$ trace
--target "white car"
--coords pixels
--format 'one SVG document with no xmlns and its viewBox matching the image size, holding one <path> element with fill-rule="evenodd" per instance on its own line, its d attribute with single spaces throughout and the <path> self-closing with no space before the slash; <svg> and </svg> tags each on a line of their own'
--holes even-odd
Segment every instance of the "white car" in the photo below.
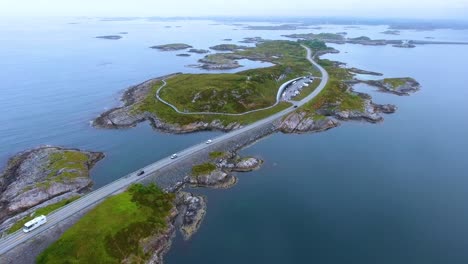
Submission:
<svg viewBox="0 0 468 264">
<path fill-rule="evenodd" d="M 210 139 L 205 142 L 207 144 L 211 144 L 212 142 L 212 140 Z"/>
<path fill-rule="evenodd" d="M 177 158 L 179 156 L 177 154 L 173 154 L 173 156 L 172 154 L 170 158 L 173 159 Z"/>
</svg>

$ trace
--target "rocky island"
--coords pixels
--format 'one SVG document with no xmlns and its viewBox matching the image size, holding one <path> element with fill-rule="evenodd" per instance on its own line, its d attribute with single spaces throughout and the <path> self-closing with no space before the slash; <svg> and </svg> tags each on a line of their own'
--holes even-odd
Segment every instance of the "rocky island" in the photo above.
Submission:
<svg viewBox="0 0 468 264">
<path fill-rule="evenodd" d="M 193 53 L 201 54 L 205 54 L 210 52 L 209 50 L 201 49 L 195 49 L 191 48 L 193 49 L 189 49 L 188 52 Z"/>
<path fill-rule="evenodd" d="M 168 44 L 152 46 L 149 48 L 156 49 L 163 51 L 173 51 L 182 50 L 190 48 L 193 48 L 190 45 L 182 43 L 171 43 L 173 44 Z"/>
<path fill-rule="evenodd" d="M 202 187 L 223 188 L 228 188 L 233 186 L 237 182 L 237 178 L 231 172 L 246 172 L 258 169 L 264 161 L 253 157 L 240 158 L 237 154 L 231 152 L 223 153 L 217 153 L 213 152 L 211 155 L 216 157 L 212 161 L 193 166 L 192 171 L 187 180 L 187 182 L 194 186 Z"/>
<path fill-rule="evenodd" d="M 77 196 L 93 184 L 89 176 L 89 172 L 94 165 L 104 157 L 103 153 L 83 151 L 50 146 L 46 146 L 19 153 L 10 159 L 5 170 L 0 176 L 0 219 L 2 231 L 14 224 L 17 220 L 26 216 L 23 212 L 29 212 L 28 210 L 32 208 L 36 209 Z M 19 217 L 13 217 L 19 214 Z"/>
<path fill-rule="evenodd" d="M 398 30 L 387 30 L 380 33 L 383 33 L 381 34 L 394 35 L 400 35 L 400 31 Z"/>
<path fill-rule="evenodd" d="M 379 46 L 392 45 L 395 47 L 411 48 L 417 45 L 437 44 L 456 45 L 468 45 L 468 42 L 450 41 L 433 41 L 411 40 L 394 40 L 376 39 L 372 39 L 366 36 L 357 37 L 353 38 L 346 38 L 345 36 L 335 33 L 303 33 L 301 34 L 295 34 L 283 35 L 286 37 L 295 39 L 308 40 L 317 40 L 322 41 L 327 43 L 342 44 L 350 43 L 351 44 L 356 44 L 374 46 Z"/>
<path fill-rule="evenodd" d="M 371 86 L 377 87 L 380 91 L 393 94 L 400 95 L 408 95 L 417 91 L 420 90 L 420 85 L 417 81 L 412 78 L 407 77 L 405 78 L 386 78 L 382 80 L 356 80 L 356 82 L 366 83 Z"/>
<path fill-rule="evenodd" d="M 242 46 L 234 44 L 221 44 L 217 45 L 210 47 L 210 49 L 218 51 L 234 51 L 246 49 L 249 47 L 243 46 Z"/>
<path fill-rule="evenodd" d="M 105 39 L 114 40 L 118 40 L 122 38 L 122 36 L 116 35 L 107 35 L 105 36 L 98 36 L 95 38 Z"/>
</svg>

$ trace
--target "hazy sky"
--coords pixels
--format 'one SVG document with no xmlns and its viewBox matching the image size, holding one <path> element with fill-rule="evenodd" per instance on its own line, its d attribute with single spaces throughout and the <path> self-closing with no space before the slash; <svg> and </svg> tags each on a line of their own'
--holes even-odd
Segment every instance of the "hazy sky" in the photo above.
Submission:
<svg viewBox="0 0 468 264">
<path fill-rule="evenodd" d="M 364 17 L 407 17 L 424 18 L 463 18 L 468 16 L 468 0 L 338 0 L 205 0 L 98 0 L 0 0 L 0 16 L 296 16 L 341 16 Z"/>
</svg>

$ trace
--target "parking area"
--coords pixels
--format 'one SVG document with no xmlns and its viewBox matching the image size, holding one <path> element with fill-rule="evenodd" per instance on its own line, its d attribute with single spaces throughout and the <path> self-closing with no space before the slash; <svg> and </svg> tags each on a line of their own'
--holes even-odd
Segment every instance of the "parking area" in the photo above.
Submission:
<svg viewBox="0 0 468 264">
<path fill-rule="evenodd" d="M 300 94 L 302 90 L 312 84 L 313 81 L 315 77 L 311 76 L 307 76 L 296 81 L 287 86 L 281 96 L 281 101 L 290 101 L 295 99 L 293 98 Z"/>
</svg>

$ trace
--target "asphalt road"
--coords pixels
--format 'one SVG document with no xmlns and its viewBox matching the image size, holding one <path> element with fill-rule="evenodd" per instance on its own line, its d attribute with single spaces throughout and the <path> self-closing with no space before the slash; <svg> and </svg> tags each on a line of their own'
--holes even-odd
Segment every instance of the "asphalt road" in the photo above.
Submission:
<svg viewBox="0 0 468 264">
<path fill-rule="evenodd" d="M 222 135 L 213 139 L 212 143 L 208 145 L 203 142 L 178 152 L 178 158 L 174 159 L 164 158 L 141 169 L 145 171 L 144 176 L 137 176 L 138 170 L 87 194 L 75 201 L 51 213 L 47 217 L 47 223 L 28 233 L 25 233 L 21 230 L 0 239 L 0 255 L 5 253 L 17 246 L 37 236 L 43 232 L 51 228 L 78 212 L 104 200 L 107 197 L 126 188 L 131 184 L 139 181 L 156 171 L 169 165 L 188 158 L 193 154 L 198 152 L 214 144 L 217 144 L 268 123 L 270 123 L 296 110 L 292 106 L 284 110 L 266 118 L 244 127 Z M 321 83 L 312 93 L 302 100 L 295 103 L 296 105 L 300 106 L 308 102 L 320 93 L 324 88 L 329 79 L 328 74 L 322 67 L 313 61 L 311 50 L 304 46 L 307 51 L 307 59 L 319 69 L 322 75 Z"/>
</svg>

